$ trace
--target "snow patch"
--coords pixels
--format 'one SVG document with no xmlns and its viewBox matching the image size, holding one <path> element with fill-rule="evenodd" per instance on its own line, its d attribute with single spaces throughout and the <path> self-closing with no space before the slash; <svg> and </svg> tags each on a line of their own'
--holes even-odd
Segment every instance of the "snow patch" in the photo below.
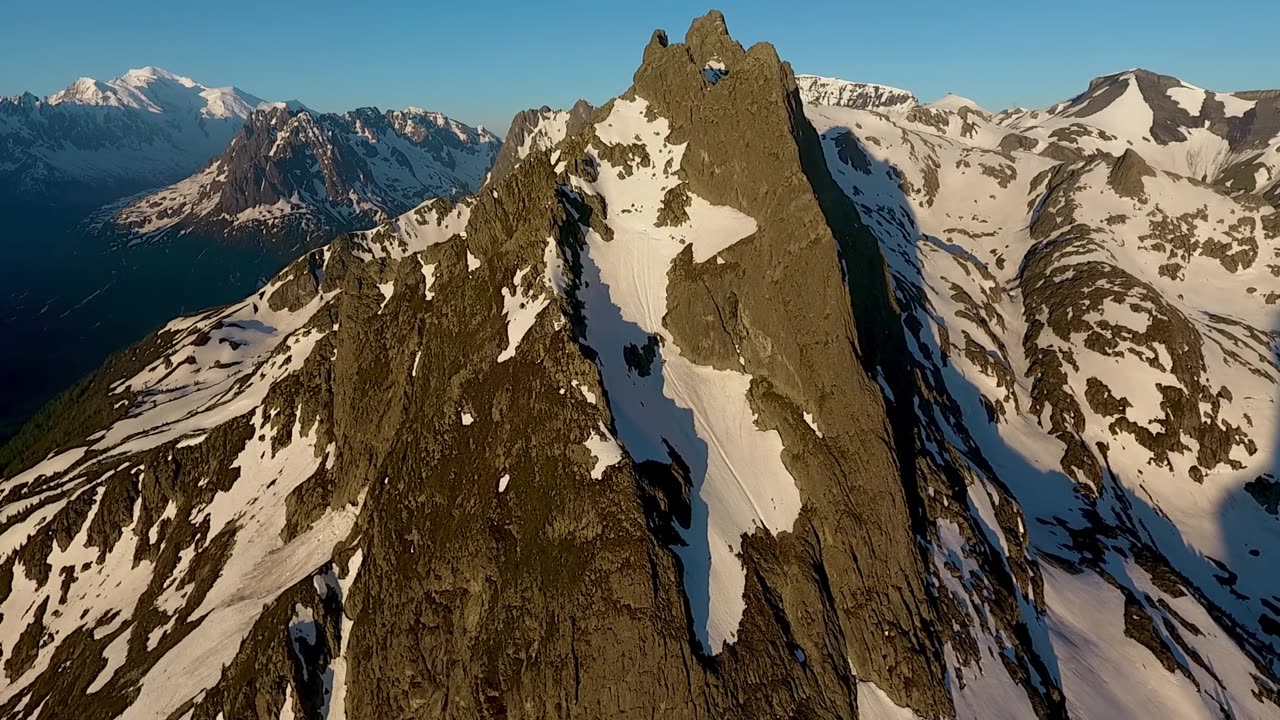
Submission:
<svg viewBox="0 0 1280 720">
<path fill-rule="evenodd" d="M 593 479 L 601 479 L 605 470 L 623 459 L 623 454 L 621 449 L 612 437 L 602 422 L 598 434 L 594 433 L 586 440 L 584 444 L 594 457 L 596 461 L 591 473 Z"/>
<path fill-rule="evenodd" d="M 819 438 L 823 437 L 822 433 L 819 429 L 814 417 L 811 413 L 806 411 L 803 415 L 805 421 Z"/>
<path fill-rule="evenodd" d="M 513 282 L 514 292 L 502 287 L 504 314 L 507 318 L 507 329 L 508 343 L 506 349 L 497 357 L 497 362 L 501 363 L 513 357 L 520 342 L 531 328 L 542 310 L 548 306 L 550 298 L 534 291 L 527 294 L 521 281 L 528 272 L 528 267 L 517 271 Z"/>
<path fill-rule="evenodd" d="M 911 710 L 898 705 L 877 685 L 873 682 L 860 678 L 857 682 L 857 703 L 859 720 L 924 720 Z"/>
</svg>

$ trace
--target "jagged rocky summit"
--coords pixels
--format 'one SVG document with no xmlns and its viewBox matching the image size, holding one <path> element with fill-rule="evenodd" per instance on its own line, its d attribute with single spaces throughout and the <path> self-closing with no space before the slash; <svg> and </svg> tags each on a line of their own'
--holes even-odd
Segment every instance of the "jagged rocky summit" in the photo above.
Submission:
<svg viewBox="0 0 1280 720">
<path fill-rule="evenodd" d="M 1278 546 L 1274 474 L 1276 342 L 1264 296 L 1279 243 L 1274 207 L 1152 165 L 1140 152 L 1068 160 L 978 144 L 992 117 L 970 106 L 923 108 L 918 117 L 805 103 L 790 68 L 767 43 L 743 50 L 715 11 L 693 22 L 682 44 L 655 32 L 627 93 L 528 144 L 475 196 L 436 200 L 308 253 L 245 301 L 174 320 L 59 399 L 0 453 L 0 714 L 7 717 L 858 718 L 1266 717 L 1277 712 L 1276 584 L 1266 566 Z"/>
</svg>

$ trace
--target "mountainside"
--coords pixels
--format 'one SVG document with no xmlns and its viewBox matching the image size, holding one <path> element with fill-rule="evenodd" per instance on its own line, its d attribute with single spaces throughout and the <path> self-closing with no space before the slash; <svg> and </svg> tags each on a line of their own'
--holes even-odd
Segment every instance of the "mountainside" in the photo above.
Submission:
<svg viewBox="0 0 1280 720">
<path fill-rule="evenodd" d="M 1280 541 L 1276 387 L 1280 386 L 1280 212 L 1260 198 L 1180 176 L 1135 150 L 1071 158 L 1002 147 L 1009 128 L 968 104 L 885 110 L 805 103 L 792 70 L 766 42 L 743 50 L 716 11 L 694 21 L 681 45 L 655 31 L 628 90 L 599 109 L 524 115 L 525 138 L 508 137 L 508 161 L 475 196 L 436 200 L 307 253 L 244 301 L 174 320 L 59 398 L 0 454 L 0 717 L 243 718 L 1266 718 L 1280 714 L 1280 582 L 1271 570 Z"/>
<path fill-rule="evenodd" d="M 264 102 L 236 88 L 211 88 L 157 68 L 146 67 L 107 82 L 82 77 L 63 90 L 42 100 L 29 94 L 0 98 L 0 203 L 87 206 L 148 187 L 161 186 L 190 174 L 223 150 L 248 115 Z"/>
<path fill-rule="evenodd" d="M 831 107 L 810 107 L 807 114 L 821 133 L 832 173 L 881 243 L 893 277 L 925 395 L 934 399 L 915 408 L 934 448 L 965 476 L 971 502 L 983 512 L 988 541 L 1037 563 L 1028 600 L 1043 613 L 1037 639 L 1073 717 L 1270 717 L 1280 712 L 1275 673 L 1280 662 L 1280 584 L 1271 572 L 1280 543 L 1275 505 L 1280 373 L 1280 213 L 1257 196 L 1238 194 L 1153 167 L 1137 148 L 1073 160 L 981 148 L 985 133 L 949 133 L 953 126 L 922 127 L 881 114 Z M 946 585 L 974 601 L 971 569 L 958 562 Z M 971 543 L 940 522 L 938 536 L 948 543 Z"/>
<path fill-rule="evenodd" d="M 1055 161 L 1081 161 L 1099 152 L 1118 157 L 1132 149 L 1141 155 L 1152 167 L 1213 185 L 1232 196 L 1257 195 L 1274 205 L 1280 204 L 1280 90 L 1219 93 L 1199 88 L 1172 77 L 1136 69 L 1094 79 L 1083 94 L 1042 110 L 1012 109 L 992 115 L 971 100 L 952 94 L 932 103 L 884 103 L 856 94 L 864 84 L 825 78 L 799 85 L 807 104 L 879 111 L 893 117 L 898 125 L 932 135 L 942 135 L 964 141 L 967 146 L 990 150 L 1034 152 Z"/>
<path fill-rule="evenodd" d="M 368 107 L 341 114 L 324 114 L 303 110 L 277 107 L 255 112 L 219 156 L 196 174 L 164 189 L 110 206 L 90 220 L 97 231 L 133 244 L 190 235 L 234 242 L 309 248 L 350 230 L 366 229 L 409 210 L 430 197 L 457 198 L 478 189 L 502 143 L 485 129 L 468 127 L 441 114 L 416 108 L 383 112 Z"/>
<path fill-rule="evenodd" d="M 1013 131 L 1027 149 L 1059 159 L 1079 159 L 1100 150 L 1117 156 L 1129 149 L 1139 152 L 1153 167 L 1219 186 L 1233 195 L 1248 193 L 1263 196 L 1274 205 L 1280 202 L 1280 90 L 1220 93 L 1193 86 L 1172 77 L 1137 69 L 1095 79 L 1082 95 L 1040 111 L 1015 110 L 997 114 L 995 122 Z"/>
</svg>

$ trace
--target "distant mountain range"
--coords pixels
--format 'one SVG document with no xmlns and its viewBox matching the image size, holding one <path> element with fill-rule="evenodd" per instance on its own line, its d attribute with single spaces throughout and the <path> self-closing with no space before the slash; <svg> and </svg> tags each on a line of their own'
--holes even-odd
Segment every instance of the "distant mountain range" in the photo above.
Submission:
<svg viewBox="0 0 1280 720">
<path fill-rule="evenodd" d="M 431 197 L 459 198 L 478 189 L 503 143 L 485 129 L 468 127 L 441 114 L 416 108 L 384 112 L 366 107 L 339 115 L 278 107 L 255 111 L 221 154 L 197 173 L 171 186 L 109 206 L 91 221 L 96 231 L 130 244 L 191 236 L 270 246 L 294 252 L 328 241 L 342 232 L 367 228 L 402 213 Z"/>
<path fill-rule="evenodd" d="M 21 352 L 0 352 L 0 383 L 10 388 L 0 406 L 0 439 L 8 435 L 50 395 L 174 314 L 233 300 L 254 289 L 300 253 L 350 231 L 367 229 L 435 197 L 455 199 L 479 189 L 503 143 L 493 134 L 422 108 L 388 111 L 366 108 L 340 113 L 318 113 L 296 102 L 266 102 L 237 88 L 213 88 L 158 68 L 146 67 L 105 83 L 85 77 L 43 100 L 28 94 L 0 100 L 0 207 L 8 212 L 0 239 L 0 333 Z"/>
<path fill-rule="evenodd" d="M 234 87 L 213 88 L 154 67 L 144 67 L 107 82 L 82 77 L 63 90 L 41 100 L 30 94 L 0 98 L 0 203 L 81 208 L 148 187 L 164 185 L 191 174 L 224 149 L 252 111 L 267 103 Z"/>
</svg>

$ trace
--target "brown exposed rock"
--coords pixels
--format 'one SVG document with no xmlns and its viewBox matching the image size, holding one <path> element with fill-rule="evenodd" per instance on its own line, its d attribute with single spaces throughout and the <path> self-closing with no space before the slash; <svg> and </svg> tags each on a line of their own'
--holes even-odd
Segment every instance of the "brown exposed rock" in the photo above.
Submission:
<svg viewBox="0 0 1280 720">
<path fill-rule="evenodd" d="M 37 608 L 32 619 L 22 631 L 4 663 L 5 676 L 11 681 L 15 680 L 31 668 L 35 661 L 37 652 L 45 636 L 45 628 L 44 621 L 49 602 L 47 596 Z"/>
<path fill-rule="evenodd" d="M 1004 136 L 999 144 L 999 149 L 1004 152 L 1025 151 L 1033 151 L 1038 145 L 1040 140 L 1028 136 L 1017 133 L 1010 133 Z"/>
<path fill-rule="evenodd" d="M 1115 192 L 1123 197 L 1134 199 L 1142 199 L 1145 195 L 1144 177 L 1155 177 L 1155 172 L 1145 160 L 1130 148 L 1120 158 L 1116 160 L 1108 177 L 1108 184 Z"/>
<path fill-rule="evenodd" d="M 1000 188 L 1007 188 L 1012 181 L 1016 180 L 1017 176 L 1016 166 L 1012 164 L 992 165 L 981 163 L 979 166 L 983 175 L 990 177 L 996 180 Z"/>
<path fill-rule="evenodd" d="M 663 203 L 659 211 L 656 222 L 657 226 L 680 226 L 689 220 L 687 209 L 692 201 L 685 184 L 680 184 L 668 190 L 664 196 Z"/>
</svg>

